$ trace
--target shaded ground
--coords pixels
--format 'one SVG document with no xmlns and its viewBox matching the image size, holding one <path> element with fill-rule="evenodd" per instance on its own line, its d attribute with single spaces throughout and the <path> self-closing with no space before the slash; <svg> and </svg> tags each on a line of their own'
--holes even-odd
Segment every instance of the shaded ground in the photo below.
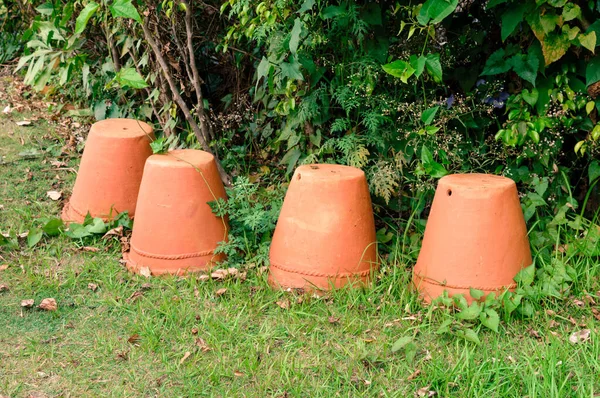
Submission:
<svg viewBox="0 0 600 398">
<path fill-rule="evenodd" d="M 0 293 L 0 396 L 19 397 L 144 396 L 297 397 L 364 396 L 405 397 L 410 396 L 477 397 L 588 397 L 600 395 L 600 342 L 592 311 L 598 304 L 565 302 L 550 303 L 531 320 L 502 324 L 498 334 L 482 330 L 480 347 L 457 338 L 435 335 L 440 321 L 422 308 L 408 288 L 409 272 L 402 265 L 384 265 L 382 277 L 372 289 L 336 292 L 326 297 L 297 296 L 269 290 L 265 276 L 251 269 L 245 281 L 235 280 L 202 282 L 195 278 L 145 278 L 128 274 L 119 263 L 120 249 L 118 240 L 98 240 L 83 243 L 60 237 L 45 240 L 34 249 L 27 249 L 23 239 L 20 250 L 0 249 L 0 263 L 9 267 L 0 272 L 0 282 L 10 289 Z M 18 86 L 7 76 L 0 77 L 0 112 L 7 104 L 24 106 L 0 117 L 0 232 L 24 233 L 44 217 L 57 217 L 61 205 L 46 196 L 48 190 L 62 191 L 65 198 L 73 182 L 77 163 L 77 138 L 86 128 L 84 122 L 52 114 L 42 99 L 23 100 Z M 409 363 L 403 354 L 391 354 L 391 345 L 401 336 L 414 336 L 419 350 L 414 361 Z M 59 310 L 54 312 L 20 308 L 21 299 L 35 299 L 36 305 L 47 296 L 57 299 Z M 585 327 L 593 330 L 589 341 L 575 346 L 567 341 L 570 334 Z M 83 244 L 99 248 L 98 253 L 81 250 Z M 16 121 L 31 120 L 30 126 L 17 126 Z M 98 286 L 95 292 L 88 287 L 90 282 Z M 590 294 L 596 303 L 600 301 L 598 294 Z"/>
</svg>

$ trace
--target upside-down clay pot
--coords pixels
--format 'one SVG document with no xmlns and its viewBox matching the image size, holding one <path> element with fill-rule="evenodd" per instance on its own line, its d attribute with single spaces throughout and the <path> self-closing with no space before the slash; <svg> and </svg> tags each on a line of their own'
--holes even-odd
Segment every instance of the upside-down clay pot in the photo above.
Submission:
<svg viewBox="0 0 600 398">
<path fill-rule="evenodd" d="M 270 248 L 270 264 L 269 283 L 276 288 L 301 288 L 309 290 L 327 290 L 331 288 L 338 288 L 350 283 L 358 285 L 368 282 L 372 274 L 378 267 L 375 226 L 369 190 L 364 173 L 359 169 L 347 166 L 328 164 L 302 165 L 296 169 L 286 194 Z"/>
<path fill-rule="evenodd" d="M 153 275 L 168 274 L 182 274 L 188 272 L 208 270 L 215 262 L 224 260 L 223 254 L 214 255 L 218 242 L 227 240 L 228 228 L 227 221 L 213 213 L 208 203 L 219 198 L 226 199 L 226 193 L 218 172 L 214 156 L 210 153 L 198 150 L 184 149 L 150 156 L 146 163 L 137 203 L 136 216 L 130 244 L 130 250 L 125 256 L 127 267 L 134 272 L 139 272 L 146 266 Z"/>
<path fill-rule="evenodd" d="M 133 219 L 135 214 L 137 198 L 145 162 L 152 153 L 150 142 L 155 138 L 152 127 L 141 121 L 130 119 L 107 119 L 93 124 L 90 130 L 82 157 L 72 195 L 62 212 L 62 219 L 67 222 L 73 222 L 82 223 L 87 213 L 94 217 L 109 219 L 126 210 Z"/>
<path fill-rule="evenodd" d="M 516 288 L 513 278 L 521 269 L 530 265 L 532 261 L 526 227 L 515 184 L 513 180 L 504 177 L 482 174 L 458 174 L 443 177 L 439 181 L 426 227 L 421 250 L 413 272 L 413 283 L 427 302 L 443 294 L 445 289 L 450 296 L 462 293 L 469 302 L 473 300 L 469 293 L 471 287 L 484 291 L 486 294 Z"/>
</svg>

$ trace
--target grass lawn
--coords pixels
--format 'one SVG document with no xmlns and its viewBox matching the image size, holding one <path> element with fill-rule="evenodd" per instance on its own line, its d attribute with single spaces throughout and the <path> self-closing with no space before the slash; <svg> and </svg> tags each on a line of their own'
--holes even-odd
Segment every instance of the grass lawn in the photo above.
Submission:
<svg viewBox="0 0 600 398">
<path fill-rule="evenodd" d="M 597 257 L 559 257 L 576 269 L 579 276 L 573 287 L 574 298 L 544 302 L 532 318 L 501 323 L 498 333 L 483 329 L 479 332 L 480 346 L 453 336 L 435 334 L 441 322 L 439 314 L 421 305 L 409 287 L 411 264 L 384 264 L 380 279 L 368 289 L 338 291 L 319 298 L 269 290 L 265 275 L 250 269 L 246 280 L 200 281 L 195 276 L 150 278 L 130 275 L 120 263 L 120 246 L 117 239 L 85 242 L 99 249 L 98 253 L 82 250 L 81 243 L 63 236 L 44 240 L 31 250 L 23 240 L 19 250 L 0 249 L 0 264 L 9 266 L 0 272 L 0 283 L 9 289 L 0 293 L 0 396 L 17 397 L 145 396 L 286 397 L 374 396 L 391 397 L 427 396 L 456 397 L 600 397 L 600 329 L 592 311 L 600 308 Z M 22 233 L 39 224 L 39 218 L 58 217 L 61 205 L 46 196 L 48 190 L 69 192 L 75 179 L 76 156 L 59 159 L 67 164 L 56 169 L 52 152 L 45 150 L 61 141 L 64 118 L 53 123 L 47 111 L 20 109 L 0 116 L 0 232 Z M 403 353 L 391 353 L 392 344 L 401 336 L 413 336 L 418 349 L 414 360 L 409 362 Z M 21 308 L 21 300 L 34 298 L 36 305 L 49 296 L 58 302 L 57 312 Z M 577 344 L 569 343 L 570 334 L 586 328 L 592 330 L 589 340 Z M 0 90 L 11 90 L 9 79 L 1 76 Z M 15 122 L 37 116 L 30 126 L 18 126 Z M 0 111 L 8 104 L 8 94 L 0 94 Z M 94 292 L 88 284 L 98 285 Z"/>
</svg>

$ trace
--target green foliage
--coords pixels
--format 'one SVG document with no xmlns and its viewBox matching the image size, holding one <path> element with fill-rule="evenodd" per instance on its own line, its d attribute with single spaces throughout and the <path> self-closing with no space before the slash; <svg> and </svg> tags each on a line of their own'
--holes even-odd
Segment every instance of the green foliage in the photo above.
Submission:
<svg viewBox="0 0 600 398">
<path fill-rule="evenodd" d="M 17 35 L 3 34 L 0 38 L 0 64 L 4 64 L 14 59 L 18 56 L 21 49 L 21 44 L 19 39 Z"/>
<path fill-rule="evenodd" d="M 260 266 L 268 264 L 268 253 L 270 244 L 282 203 L 284 193 L 280 186 L 269 189 L 262 189 L 256 184 L 251 183 L 247 177 L 238 177 L 231 188 L 227 188 L 228 200 L 219 199 L 209 203 L 214 213 L 220 217 L 227 217 L 230 228 L 227 241 L 221 242 L 214 253 L 223 253 L 227 255 L 229 266 L 235 266 L 245 265 Z"/>
<path fill-rule="evenodd" d="M 32 249 L 44 238 L 52 237 L 60 235 L 64 235 L 81 243 L 85 240 L 95 236 L 102 236 L 112 229 L 119 228 L 132 229 L 132 221 L 129 217 L 128 212 L 122 212 L 110 220 L 105 222 L 100 218 L 94 218 L 87 214 L 83 223 L 70 223 L 67 227 L 62 220 L 57 218 L 45 219 L 40 219 L 41 227 L 34 227 L 30 229 L 27 235 L 27 246 Z"/>
</svg>

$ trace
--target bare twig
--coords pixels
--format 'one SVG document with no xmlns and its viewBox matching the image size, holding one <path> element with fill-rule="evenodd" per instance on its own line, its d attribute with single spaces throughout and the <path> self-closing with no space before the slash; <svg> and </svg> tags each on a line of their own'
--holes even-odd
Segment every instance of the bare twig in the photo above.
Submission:
<svg viewBox="0 0 600 398">
<path fill-rule="evenodd" d="M 108 46 L 110 51 L 114 66 L 115 72 L 119 72 L 121 68 L 119 53 L 113 36 L 107 24 L 105 24 L 104 29 L 107 41 Z"/>
<path fill-rule="evenodd" d="M 193 47 L 192 13 L 191 6 L 187 0 L 180 0 L 185 6 L 185 21 L 187 40 L 187 44 L 190 67 L 194 78 L 192 79 L 197 98 L 197 113 L 200 120 L 200 126 L 202 130 L 202 133 L 207 141 L 213 138 L 212 128 L 208 119 L 206 116 L 206 112 L 204 107 L 203 98 L 201 87 L 202 82 L 198 72 Z"/>
<path fill-rule="evenodd" d="M 163 75 L 168 84 L 174 100 L 180 108 L 198 140 L 203 150 L 214 154 L 219 173 L 224 184 L 229 185 L 231 184 L 231 178 L 224 170 L 217 156 L 212 152 L 204 135 L 200 127 L 191 114 L 190 110 L 178 90 L 176 86 L 167 64 L 157 44 L 147 26 L 147 20 L 142 25 L 144 35 L 154 54 L 163 73 Z"/>
</svg>

